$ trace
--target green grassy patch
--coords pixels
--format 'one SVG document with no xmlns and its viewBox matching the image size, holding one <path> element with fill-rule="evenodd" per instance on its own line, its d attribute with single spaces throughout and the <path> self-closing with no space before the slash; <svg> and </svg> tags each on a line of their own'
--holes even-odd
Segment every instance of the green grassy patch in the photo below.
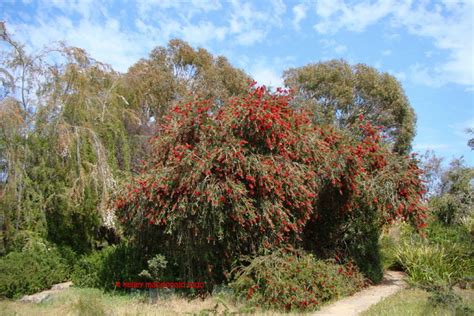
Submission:
<svg viewBox="0 0 474 316">
<path fill-rule="evenodd" d="M 385 299 L 373 306 L 368 310 L 361 314 L 361 316 L 418 316 L 433 315 L 431 316 L 452 315 L 469 315 L 458 308 L 458 309 L 446 306 L 437 306 L 430 301 L 430 293 L 420 289 L 408 289 L 400 291 L 396 294 Z M 474 290 L 459 290 L 455 292 L 462 298 L 463 305 L 474 308 Z"/>
</svg>

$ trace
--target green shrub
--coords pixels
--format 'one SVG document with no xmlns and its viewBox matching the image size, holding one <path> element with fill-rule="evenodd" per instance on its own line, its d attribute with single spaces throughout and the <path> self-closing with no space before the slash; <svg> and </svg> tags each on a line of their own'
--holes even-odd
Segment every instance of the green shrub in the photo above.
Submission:
<svg viewBox="0 0 474 316">
<path fill-rule="evenodd" d="M 333 261 L 316 260 L 312 255 L 299 252 L 293 254 L 277 251 L 269 255 L 260 256 L 248 261 L 249 265 L 234 269 L 234 280 L 230 285 L 238 297 L 246 300 L 248 304 L 268 308 L 283 310 L 317 310 L 320 304 L 354 293 L 364 285 L 364 278 L 352 264 L 342 265 L 337 264 Z"/>
<path fill-rule="evenodd" d="M 124 244 L 116 246 L 111 246 L 82 257 L 76 264 L 72 276 L 72 280 L 74 284 L 80 287 L 92 287 L 106 289 L 113 289 L 116 281 L 138 281 L 140 272 L 146 267 L 146 260 L 138 249 L 128 245 Z"/>
<path fill-rule="evenodd" d="M 334 253 L 347 260 L 352 259 L 366 275 L 376 282 L 380 280 L 383 273 L 378 245 L 382 225 L 395 220 L 406 220 L 420 228 L 424 226 L 425 210 L 423 202 L 424 186 L 420 178 L 421 172 L 415 159 L 394 153 L 384 141 L 378 130 L 361 116 L 350 124 L 350 131 L 314 125 L 304 112 L 294 111 L 291 99 L 292 95 L 280 89 L 275 94 L 264 87 L 249 88 L 248 94 L 224 101 L 225 106 L 212 100 L 197 99 L 175 105 L 160 126 L 159 133 L 151 138 L 151 154 L 139 176 L 132 178 L 116 198 L 115 207 L 118 220 L 123 224 L 125 235 L 136 241 L 151 254 L 159 247 L 180 272 L 179 277 L 205 280 L 210 283 L 221 284 L 233 261 L 244 255 L 254 255 L 258 249 L 274 250 L 288 244 L 296 248 L 301 246 L 321 258 L 334 258 Z"/>
<path fill-rule="evenodd" d="M 0 296 L 11 298 L 15 298 L 25 294 L 31 294 L 49 288 L 54 284 L 64 281 L 68 278 L 70 270 L 65 259 L 61 257 L 60 253 L 56 248 L 45 245 L 37 245 L 25 248 L 22 252 L 15 251 L 8 254 L 0 259 Z"/>
<path fill-rule="evenodd" d="M 461 194 L 444 194 L 444 195 L 435 197 L 430 201 L 430 205 L 432 209 L 434 214 L 439 221 L 447 225 L 453 225 L 460 224 L 464 221 L 470 216 L 472 216 L 472 198 Z"/>
<path fill-rule="evenodd" d="M 403 234 L 402 240 L 396 251 L 397 259 L 400 264 L 408 274 L 412 283 L 423 286 L 429 286 L 452 285 L 467 277 L 474 275 L 474 256 L 473 240 L 467 228 L 463 226 L 448 226 L 436 221 L 431 223 L 426 230 L 426 238 L 421 237 L 406 228 Z"/>
<path fill-rule="evenodd" d="M 347 224 L 354 232 L 347 234 L 345 238 L 343 239 L 348 247 L 349 256 L 354 262 L 363 274 L 374 283 L 378 283 L 382 280 L 384 271 L 383 272 L 382 257 L 380 250 L 379 241 L 381 230 L 377 225 L 369 220 L 365 220 L 358 219 L 356 224 L 350 222 Z M 361 218 L 370 216 L 364 215 L 366 216 L 361 216 Z"/>
<path fill-rule="evenodd" d="M 399 247 L 397 253 L 397 258 L 409 276 L 411 282 L 420 285 L 441 284 L 450 283 L 458 276 L 460 271 L 457 270 L 456 262 L 449 257 L 447 252 L 443 246 L 430 244 L 426 242 L 413 240 L 408 242 L 404 241 Z"/>
</svg>

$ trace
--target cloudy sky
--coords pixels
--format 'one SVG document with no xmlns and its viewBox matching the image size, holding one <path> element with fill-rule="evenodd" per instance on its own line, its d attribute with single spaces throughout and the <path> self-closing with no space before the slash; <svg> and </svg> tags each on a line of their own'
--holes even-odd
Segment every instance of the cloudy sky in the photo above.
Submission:
<svg viewBox="0 0 474 316">
<path fill-rule="evenodd" d="M 474 165 L 474 153 L 467 148 L 468 135 L 463 130 L 474 126 L 474 0 L 439 0 L 435 1 L 415 0 L 363 0 L 359 1 L 339 0 L 250 1 L 204 0 L 104 0 L 100 1 L 90 0 L 0 0 L 0 20 L 7 21 L 7 27 L 17 40 L 24 42 L 32 50 L 54 41 L 65 40 L 68 44 L 85 48 L 94 58 L 111 64 L 117 70 L 124 71 L 141 57 L 146 57 L 152 48 L 166 44 L 171 38 L 180 38 L 197 47 L 204 47 L 213 53 L 226 56 L 234 65 L 247 71 L 260 83 L 275 86 L 281 85 L 281 75 L 283 70 L 333 58 L 343 58 L 352 63 L 365 63 L 392 74 L 400 80 L 412 105 L 415 109 L 418 119 L 414 150 L 422 152 L 429 148 L 448 159 L 462 155 L 470 165 Z"/>
</svg>

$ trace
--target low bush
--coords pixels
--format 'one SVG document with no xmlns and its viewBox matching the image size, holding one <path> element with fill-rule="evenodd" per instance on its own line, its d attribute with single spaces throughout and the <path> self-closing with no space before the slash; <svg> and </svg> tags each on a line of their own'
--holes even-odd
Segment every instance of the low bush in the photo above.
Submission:
<svg viewBox="0 0 474 316">
<path fill-rule="evenodd" d="M 431 223 L 426 230 L 426 237 L 424 238 L 410 232 L 406 231 L 397 249 L 396 255 L 398 261 L 408 274 L 412 283 L 425 287 L 453 285 L 461 280 L 474 274 L 474 251 L 472 245 L 472 237 L 466 227 L 462 226 L 447 226 L 435 221 Z"/>
<path fill-rule="evenodd" d="M 426 242 L 413 240 L 408 242 L 404 241 L 399 247 L 397 253 L 397 258 L 409 276 L 412 283 L 420 285 L 425 285 L 451 283 L 453 279 L 459 276 L 459 272 L 455 261 L 450 259 L 447 252 L 443 246 L 430 244 Z"/>
<path fill-rule="evenodd" d="M 364 285 L 364 279 L 361 273 L 351 264 L 341 265 L 331 261 L 316 260 L 312 255 L 303 252 L 287 253 L 277 251 L 269 255 L 260 256 L 250 260 L 247 266 L 242 266 L 234 269 L 234 280 L 230 285 L 237 297 L 243 299 L 250 305 L 287 311 L 296 310 L 317 310 L 322 303 L 354 293 Z"/>
<path fill-rule="evenodd" d="M 54 284 L 64 281 L 69 277 L 70 269 L 67 264 L 67 260 L 62 257 L 60 251 L 54 247 L 44 244 L 36 244 L 25 248 L 21 251 L 17 251 L 11 252 L 0 259 L 0 297 L 16 298 L 26 294 L 31 294 L 49 288 Z"/>
<path fill-rule="evenodd" d="M 106 289 L 113 289 L 116 281 L 138 281 L 140 272 L 146 267 L 146 260 L 138 249 L 125 244 L 107 247 L 99 251 L 92 252 L 91 254 L 83 256 L 76 264 L 72 276 L 72 280 L 74 284 L 80 287 L 92 287 Z"/>
</svg>

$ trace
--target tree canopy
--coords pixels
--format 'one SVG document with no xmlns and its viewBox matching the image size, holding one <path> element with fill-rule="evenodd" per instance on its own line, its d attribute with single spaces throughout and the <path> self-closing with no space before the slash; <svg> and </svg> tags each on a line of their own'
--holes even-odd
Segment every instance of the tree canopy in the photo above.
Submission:
<svg viewBox="0 0 474 316">
<path fill-rule="evenodd" d="M 406 154 L 411 150 L 411 143 L 415 134 L 415 125 L 416 121 L 415 114 L 399 82 L 391 74 L 378 72 L 375 68 L 362 64 L 351 65 L 343 60 L 331 60 L 326 62 L 321 62 L 287 70 L 284 74 L 285 85 L 295 90 L 295 105 L 310 109 L 314 122 L 318 124 L 332 124 L 343 129 L 354 123 L 361 114 L 375 125 L 381 127 L 388 140 L 392 145 L 395 152 Z"/>
<path fill-rule="evenodd" d="M 273 94 L 261 86 L 249 90 L 248 95 L 232 98 L 216 111 L 212 111 L 215 100 L 196 99 L 174 106 L 162 122 L 153 141 L 153 154 L 144 166 L 141 174 L 135 178 L 118 198 L 116 204 L 117 214 L 127 231 L 137 243 L 173 259 L 182 270 L 180 277 L 204 277 L 208 280 L 220 280 L 233 259 L 281 246 L 304 247 L 324 256 L 332 256 L 337 252 L 361 261 L 377 262 L 361 252 L 359 247 L 365 244 L 369 234 L 378 240 L 378 230 L 386 223 L 398 219 L 408 220 L 420 227 L 424 226 L 423 187 L 415 161 L 408 157 L 401 157 L 387 149 L 376 129 L 361 116 L 351 127 L 351 133 L 314 125 L 305 113 L 292 109 L 289 104 L 292 96 L 282 89 Z M 373 268 L 374 279 L 380 277 L 378 268 Z"/>
</svg>

